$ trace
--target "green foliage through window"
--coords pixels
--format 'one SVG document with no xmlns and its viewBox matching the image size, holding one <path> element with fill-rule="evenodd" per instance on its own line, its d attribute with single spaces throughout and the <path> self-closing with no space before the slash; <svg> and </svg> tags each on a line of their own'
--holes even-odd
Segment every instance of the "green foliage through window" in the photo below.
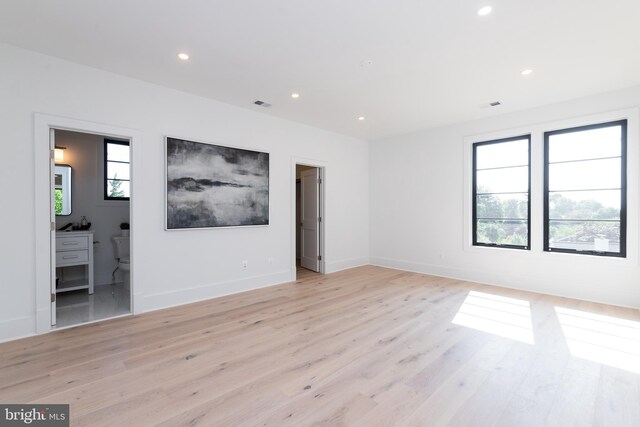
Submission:
<svg viewBox="0 0 640 427">
<path fill-rule="evenodd" d="M 55 214 L 57 215 L 61 215 L 62 213 L 63 203 L 62 190 L 56 188 L 55 191 L 54 195 L 55 199 Z"/>
<path fill-rule="evenodd" d="M 117 173 L 116 173 L 113 180 L 109 180 L 108 190 L 109 192 L 108 196 L 111 198 L 121 198 L 126 197 L 125 192 L 121 189 L 122 183 L 122 181 L 117 179 Z"/>
</svg>

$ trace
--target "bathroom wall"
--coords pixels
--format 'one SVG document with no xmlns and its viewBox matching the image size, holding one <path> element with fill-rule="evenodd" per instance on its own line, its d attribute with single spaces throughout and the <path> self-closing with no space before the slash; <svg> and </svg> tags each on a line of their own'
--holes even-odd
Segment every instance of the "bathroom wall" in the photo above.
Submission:
<svg viewBox="0 0 640 427">
<path fill-rule="evenodd" d="M 120 235 L 120 223 L 129 221 L 129 201 L 122 201 L 104 200 L 103 193 L 103 136 L 65 131 L 55 131 L 56 145 L 65 147 L 63 163 L 72 166 L 72 213 L 68 216 L 56 216 L 57 229 L 69 222 L 79 223 L 83 215 L 92 223 L 91 229 L 95 231 L 94 236 L 94 279 L 96 285 L 112 284 L 112 273 L 116 266 L 111 236 Z M 77 275 L 84 275 L 83 268 L 66 267 L 64 273 L 66 278 L 70 279 Z M 118 274 L 116 281 L 122 280 Z"/>
</svg>

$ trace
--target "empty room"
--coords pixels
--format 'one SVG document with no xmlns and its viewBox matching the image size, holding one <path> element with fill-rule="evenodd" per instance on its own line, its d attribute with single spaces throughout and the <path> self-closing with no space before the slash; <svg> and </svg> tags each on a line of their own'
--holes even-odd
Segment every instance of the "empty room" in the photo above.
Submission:
<svg viewBox="0 0 640 427">
<path fill-rule="evenodd" d="M 0 124 L 3 154 L 0 265 L 0 425 L 145 426 L 639 426 L 640 417 L 640 2 L 633 0 L 350 1 L 252 0 L 0 0 Z"/>
</svg>

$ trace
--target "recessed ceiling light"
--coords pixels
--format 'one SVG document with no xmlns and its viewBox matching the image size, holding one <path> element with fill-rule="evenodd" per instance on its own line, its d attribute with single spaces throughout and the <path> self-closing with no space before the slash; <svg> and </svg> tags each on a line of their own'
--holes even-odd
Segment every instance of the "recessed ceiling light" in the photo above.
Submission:
<svg viewBox="0 0 640 427">
<path fill-rule="evenodd" d="M 490 6 L 484 6 L 477 11 L 477 14 L 480 16 L 485 16 L 491 13 L 492 11 L 492 7 Z"/>
<path fill-rule="evenodd" d="M 529 68 L 522 70 L 521 73 L 522 76 L 526 76 L 532 74 L 533 72 L 533 70 Z"/>
<path fill-rule="evenodd" d="M 291 98 L 297 99 L 301 96 L 299 95 L 301 94 L 294 92 L 292 93 L 291 94 Z"/>
<path fill-rule="evenodd" d="M 365 119 L 365 117 L 363 116 L 359 116 L 357 119 L 360 121 L 364 121 Z"/>
<path fill-rule="evenodd" d="M 177 55 L 179 59 L 184 60 L 184 61 L 189 60 L 189 55 L 185 53 L 180 53 Z"/>
</svg>

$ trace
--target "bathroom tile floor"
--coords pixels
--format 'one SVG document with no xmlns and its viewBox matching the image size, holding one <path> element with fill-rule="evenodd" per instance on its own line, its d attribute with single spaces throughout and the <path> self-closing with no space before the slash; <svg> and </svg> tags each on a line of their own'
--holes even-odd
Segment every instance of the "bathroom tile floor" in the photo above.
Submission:
<svg viewBox="0 0 640 427">
<path fill-rule="evenodd" d="M 60 293 L 57 294 L 57 320 L 56 327 L 59 328 L 112 317 L 130 313 L 130 291 L 121 283 L 117 283 L 119 284 L 95 286 L 94 295 L 89 295 L 86 290 L 82 290 Z"/>
</svg>

